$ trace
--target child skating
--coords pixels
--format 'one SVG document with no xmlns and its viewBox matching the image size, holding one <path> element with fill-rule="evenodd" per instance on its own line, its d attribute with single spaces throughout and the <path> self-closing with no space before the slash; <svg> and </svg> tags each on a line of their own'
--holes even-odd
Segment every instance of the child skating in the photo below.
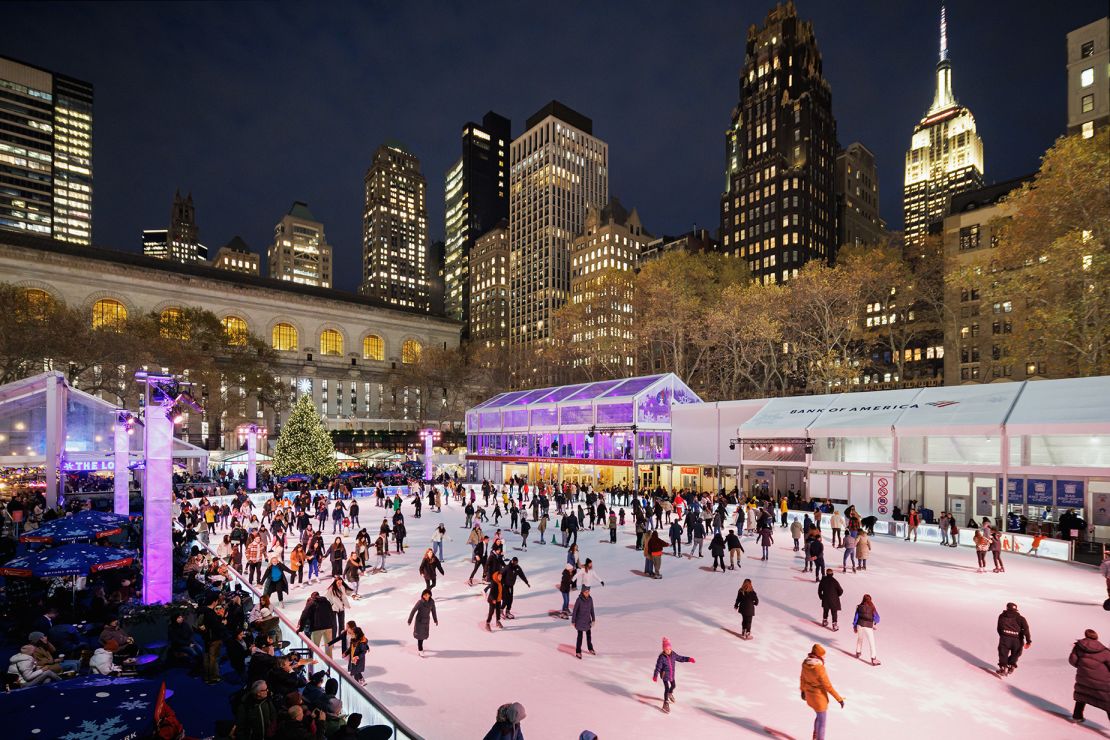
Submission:
<svg viewBox="0 0 1110 740">
<path fill-rule="evenodd" d="M 674 696 L 676 673 L 676 662 L 688 662 L 692 664 L 696 663 L 695 658 L 683 656 L 673 652 L 671 642 L 665 636 L 662 640 L 662 651 L 658 657 L 653 675 L 653 682 L 657 682 L 659 678 L 663 677 L 664 687 L 664 696 L 662 710 L 665 714 L 670 712 L 670 704 L 676 701 Z"/>
</svg>

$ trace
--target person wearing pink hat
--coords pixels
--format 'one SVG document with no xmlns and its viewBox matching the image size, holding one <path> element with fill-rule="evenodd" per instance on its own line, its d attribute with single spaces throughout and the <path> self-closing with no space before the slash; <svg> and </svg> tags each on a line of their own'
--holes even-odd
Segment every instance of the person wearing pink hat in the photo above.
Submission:
<svg viewBox="0 0 1110 740">
<path fill-rule="evenodd" d="M 697 663 L 694 658 L 680 655 L 674 652 L 668 638 L 662 637 L 662 651 L 658 657 L 653 675 L 653 682 L 657 682 L 659 678 L 663 677 L 664 689 L 664 696 L 662 710 L 665 714 L 670 712 L 670 703 L 675 702 L 674 694 L 677 662 L 688 662 L 692 664 Z"/>
</svg>

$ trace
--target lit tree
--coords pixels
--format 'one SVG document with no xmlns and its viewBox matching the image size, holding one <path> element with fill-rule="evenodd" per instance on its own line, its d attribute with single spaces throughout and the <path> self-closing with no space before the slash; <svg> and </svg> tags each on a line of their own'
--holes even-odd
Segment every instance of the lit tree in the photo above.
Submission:
<svg viewBox="0 0 1110 740">
<path fill-rule="evenodd" d="M 282 428 L 273 457 L 273 471 L 276 476 L 283 476 L 299 473 L 308 474 L 335 475 L 338 471 L 333 442 L 319 419 L 315 406 L 308 395 L 303 395 L 295 404 L 288 420 Z"/>
</svg>

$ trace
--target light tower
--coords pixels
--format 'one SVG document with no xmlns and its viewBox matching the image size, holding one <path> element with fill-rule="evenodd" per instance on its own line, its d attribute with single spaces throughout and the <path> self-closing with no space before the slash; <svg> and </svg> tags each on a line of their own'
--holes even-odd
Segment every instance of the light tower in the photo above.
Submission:
<svg viewBox="0 0 1110 740">
<path fill-rule="evenodd" d="M 425 454 L 424 465 L 424 480 L 431 481 L 433 477 L 433 451 L 434 443 L 440 440 L 441 434 L 438 429 L 429 428 L 420 431 L 420 435 L 424 442 Z"/>
<path fill-rule="evenodd" d="M 259 439 L 267 436 L 267 429 L 260 425 L 252 423 L 240 425 L 237 429 L 237 434 L 240 444 L 246 441 L 248 454 L 247 469 L 247 491 L 253 491 L 257 489 L 257 448 Z"/>
</svg>

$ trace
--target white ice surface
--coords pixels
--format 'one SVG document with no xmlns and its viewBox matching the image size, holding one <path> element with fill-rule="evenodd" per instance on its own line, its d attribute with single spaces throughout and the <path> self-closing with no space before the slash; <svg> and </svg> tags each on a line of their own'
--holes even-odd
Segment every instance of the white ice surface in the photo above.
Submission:
<svg viewBox="0 0 1110 740">
<path fill-rule="evenodd" d="M 513 619 L 491 634 L 484 631 L 486 606 L 480 586 L 466 586 L 470 567 L 461 507 L 453 503 L 439 515 L 425 507 L 419 520 L 406 500 L 407 554 L 388 558 L 388 573 L 363 577 L 360 590 L 365 596 L 349 612 L 371 640 L 366 676 L 369 691 L 427 739 L 480 739 L 492 724 L 498 705 L 519 700 L 528 712 L 522 728 L 527 740 L 576 739 L 587 728 L 604 740 L 747 737 L 811 738 L 813 713 L 798 695 L 799 667 L 814 641 L 827 647 L 826 666 L 833 685 L 846 699 L 846 708 L 830 705 L 827 738 L 1053 738 L 1110 737 L 1106 714 L 1088 706 L 1086 727 L 1070 726 L 1074 672 L 1067 661 L 1072 644 L 1089 627 L 1110 638 L 1103 580 L 1093 568 L 1006 555 L 1006 574 L 976 573 L 974 551 L 876 536 L 868 572 L 836 574 L 844 589 L 840 632 L 823 629 L 813 576 L 803 573 L 787 530 L 777 529 L 769 563 L 762 562 L 753 538 L 745 536 L 743 569 L 713 574 L 707 547 L 704 559 L 664 556 L 661 581 L 634 574 L 645 566 L 635 549 L 630 514 L 615 546 L 607 543 L 607 529 L 580 532 L 581 559 L 592 558 L 606 586 L 593 588 L 597 620 L 593 633 L 597 656 L 573 657 L 575 633 L 569 622 L 549 615 L 562 605 L 556 586 L 567 552 L 554 544 L 540 545 L 534 525 L 525 553 L 503 517 L 507 557 L 518 556 L 532 588 L 518 581 Z M 435 591 L 439 621 L 426 645 L 430 657 L 420 658 L 406 618 L 424 586 L 416 566 L 440 520 L 448 527 L 445 572 Z M 1012 599 L 1031 624 L 1033 644 L 1010 679 L 994 677 L 997 616 Z M 880 667 L 855 659 L 851 617 L 864 592 L 871 594 L 882 617 L 877 636 Z M 661 713 L 661 685 L 650 678 L 663 636 L 668 636 L 677 652 L 697 658 L 696 664 L 678 664 L 676 702 L 668 716 Z M 740 617 L 731 607 L 742 578 L 750 576 L 760 597 L 751 641 L 739 640 Z M 375 537 L 384 512 L 366 499 L 359 518 Z M 295 621 L 311 587 L 295 586 L 283 609 Z M 839 564 L 840 549 L 826 559 Z"/>
</svg>

